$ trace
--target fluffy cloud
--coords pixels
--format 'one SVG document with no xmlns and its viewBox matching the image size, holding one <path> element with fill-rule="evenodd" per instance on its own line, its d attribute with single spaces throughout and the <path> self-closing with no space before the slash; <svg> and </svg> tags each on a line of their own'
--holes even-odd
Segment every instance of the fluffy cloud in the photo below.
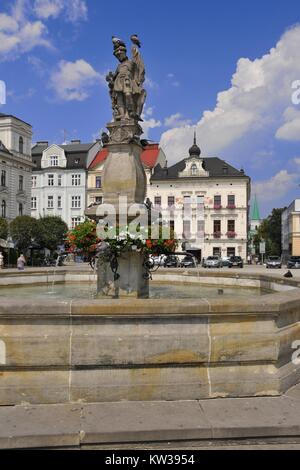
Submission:
<svg viewBox="0 0 300 470">
<path fill-rule="evenodd" d="M 82 59 L 81 59 L 74 62 L 60 61 L 57 69 L 52 73 L 50 81 L 50 86 L 55 92 L 58 99 L 65 101 L 84 101 L 89 95 L 88 88 L 98 82 L 104 82 L 104 77 L 93 68 L 89 63 Z"/>
<path fill-rule="evenodd" d="M 253 140 L 253 134 L 258 131 L 268 131 L 278 138 L 294 140 L 296 132 L 300 125 L 298 111 L 292 117 L 289 109 L 292 105 L 291 97 L 293 91 L 291 87 L 292 82 L 300 78 L 300 63 L 299 59 L 300 37 L 300 26 L 295 26 L 284 34 L 275 47 L 262 57 L 254 60 L 242 58 L 238 61 L 236 70 L 231 79 L 231 87 L 227 90 L 218 93 L 215 109 L 205 111 L 197 124 L 197 133 L 200 144 L 206 154 L 217 154 L 228 148 L 242 138 Z M 160 143 L 173 163 L 185 154 L 191 143 L 193 129 L 189 125 L 168 130 L 162 136 Z"/>
<path fill-rule="evenodd" d="M 49 47 L 50 49 L 51 45 L 47 37 L 47 27 L 40 21 L 29 21 L 27 15 L 28 2 L 25 0 L 16 0 L 11 9 L 11 15 L 0 13 L 0 60 L 14 59 L 24 52 L 27 52 L 38 46 Z"/>
<path fill-rule="evenodd" d="M 300 141 L 300 111 L 292 107 L 288 107 L 284 113 L 283 117 L 286 122 L 278 129 L 275 136 L 279 139 L 291 141 Z"/>
<path fill-rule="evenodd" d="M 290 173 L 286 170 L 281 170 L 271 178 L 267 180 L 256 182 L 252 185 L 252 193 L 257 195 L 260 200 L 265 202 L 275 202 L 279 201 L 285 197 L 292 189 L 296 188 L 299 178 L 300 174 Z"/>
<path fill-rule="evenodd" d="M 164 126 L 167 127 L 183 127 L 189 125 L 191 122 L 192 121 L 188 119 L 184 119 L 183 115 L 180 113 L 175 113 L 164 119 Z"/>
<path fill-rule="evenodd" d="M 143 132 L 143 138 L 149 138 L 149 132 L 150 130 L 161 126 L 162 125 L 161 121 L 157 120 L 156 119 L 152 117 L 153 113 L 153 108 L 151 107 L 148 108 L 146 107 L 143 112 L 142 116 L 143 122 L 140 124 L 142 124 Z"/>
<path fill-rule="evenodd" d="M 37 16 L 42 19 L 55 18 L 62 14 L 66 21 L 72 22 L 74 23 L 82 20 L 86 20 L 88 11 L 87 6 L 85 0 L 35 0 L 34 6 L 34 10 Z"/>
</svg>

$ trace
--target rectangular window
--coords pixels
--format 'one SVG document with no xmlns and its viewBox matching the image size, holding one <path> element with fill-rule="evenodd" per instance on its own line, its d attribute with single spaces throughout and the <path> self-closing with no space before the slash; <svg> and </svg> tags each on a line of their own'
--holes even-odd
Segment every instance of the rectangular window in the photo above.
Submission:
<svg viewBox="0 0 300 470">
<path fill-rule="evenodd" d="M 71 219 L 72 225 L 72 229 L 73 229 L 81 223 L 81 217 L 74 217 Z"/>
<path fill-rule="evenodd" d="M 214 220 L 213 225 L 214 230 L 212 231 L 214 231 L 213 236 L 214 234 L 214 238 L 221 238 L 221 221 L 219 220 Z"/>
<path fill-rule="evenodd" d="M 197 237 L 199 238 L 203 238 L 204 236 L 205 223 L 204 220 L 198 220 L 197 223 Z"/>
<path fill-rule="evenodd" d="M 219 247 L 213 247 L 213 256 L 220 256 L 221 254 L 221 248 Z"/>
<path fill-rule="evenodd" d="M 228 247 L 227 250 L 227 257 L 235 256 L 235 247 Z"/>
<path fill-rule="evenodd" d="M 53 209 L 54 207 L 54 197 L 52 196 L 48 196 L 48 209 Z"/>
<path fill-rule="evenodd" d="M 24 183 L 24 179 L 22 175 L 19 175 L 19 191 L 23 191 Z"/>
<path fill-rule="evenodd" d="M 54 176 L 53 174 L 49 174 L 48 177 L 48 186 L 54 186 Z"/>
<path fill-rule="evenodd" d="M 204 196 L 202 195 L 197 195 L 197 205 L 204 205 Z"/>
<path fill-rule="evenodd" d="M 58 165 L 58 156 L 51 156 L 50 159 L 50 166 L 55 167 L 59 166 Z"/>
<path fill-rule="evenodd" d="M 235 208 L 235 195 L 228 195 L 228 208 Z"/>
<path fill-rule="evenodd" d="M 228 228 L 228 232 L 233 232 L 234 234 L 235 230 L 235 220 L 228 220 L 228 224 L 227 222 Z"/>
<path fill-rule="evenodd" d="M 101 180 L 101 176 L 96 176 L 96 188 L 101 188 L 102 183 Z"/>
<path fill-rule="evenodd" d="M 62 198 L 63 197 L 59 196 L 57 198 L 57 208 L 60 209 L 62 208 Z"/>
<path fill-rule="evenodd" d="M 2 170 L 1 173 L 1 185 L 2 187 L 6 187 L 6 170 Z"/>
<path fill-rule="evenodd" d="M 32 176 L 32 188 L 36 188 L 37 184 L 37 176 Z"/>
<path fill-rule="evenodd" d="M 154 199 L 154 206 L 158 208 L 162 207 L 161 206 L 161 197 L 159 196 L 155 196 Z"/>
<path fill-rule="evenodd" d="M 62 175 L 58 175 L 58 186 L 62 186 Z"/>
<path fill-rule="evenodd" d="M 219 208 L 223 207 L 221 205 L 221 195 L 215 195 L 214 198 L 214 206 L 215 208 Z"/>
<path fill-rule="evenodd" d="M 32 197 L 31 200 L 31 208 L 32 210 L 36 210 L 37 208 L 37 199 L 36 197 Z"/>
<path fill-rule="evenodd" d="M 175 205 L 175 197 L 173 196 L 168 196 L 168 207 L 174 207 Z"/>
<path fill-rule="evenodd" d="M 79 174 L 73 174 L 72 177 L 72 186 L 80 186 L 81 184 L 81 175 Z"/>
<path fill-rule="evenodd" d="M 81 196 L 72 196 L 72 203 L 71 205 L 72 209 L 77 209 L 81 208 Z"/>
<path fill-rule="evenodd" d="M 185 239 L 189 239 L 191 235 L 191 222 L 189 220 L 185 220 L 184 222 L 183 220 L 183 238 Z"/>
</svg>

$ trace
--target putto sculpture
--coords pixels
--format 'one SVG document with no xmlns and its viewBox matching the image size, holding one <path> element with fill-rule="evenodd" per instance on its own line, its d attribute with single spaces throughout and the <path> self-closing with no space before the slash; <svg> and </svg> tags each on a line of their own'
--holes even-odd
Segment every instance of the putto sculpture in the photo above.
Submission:
<svg viewBox="0 0 300 470">
<path fill-rule="evenodd" d="M 141 43 L 137 35 L 131 35 L 132 46 L 131 51 L 132 55 L 131 59 L 128 58 L 126 44 L 120 39 L 114 36 L 112 37 L 113 47 L 114 49 L 113 54 L 120 62 L 115 72 L 109 72 L 106 78 L 108 83 L 112 106 L 113 118 L 113 122 L 107 125 L 110 132 L 110 138 L 111 142 L 129 142 L 133 139 L 138 139 L 143 131 L 139 124 L 142 120 L 142 114 L 147 94 L 143 86 L 145 79 L 145 66 L 140 51 Z"/>
</svg>

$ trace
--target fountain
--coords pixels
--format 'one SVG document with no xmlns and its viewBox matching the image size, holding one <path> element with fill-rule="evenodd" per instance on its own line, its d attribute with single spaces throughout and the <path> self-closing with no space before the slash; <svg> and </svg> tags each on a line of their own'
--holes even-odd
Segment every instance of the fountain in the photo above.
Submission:
<svg viewBox="0 0 300 470">
<path fill-rule="evenodd" d="M 0 271 L 0 405 L 14 405 L 26 402 L 35 404 L 145 400 L 189 400 L 220 397 L 244 397 L 280 395 L 300 381 L 300 367 L 292 361 L 293 345 L 300 336 L 300 283 L 277 275 L 240 272 L 205 271 L 181 268 L 158 270 L 153 276 L 161 295 L 149 298 L 149 267 L 144 253 L 135 243 L 120 253 L 112 250 L 112 245 L 103 241 L 99 248 L 99 259 L 95 269 L 97 276 L 97 299 L 90 299 L 91 273 L 86 269 L 67 267 L 57 270 L 52 281 L 63 292 L 47 297 L 41 293 L 49 281 L 47 271 L 36 269 L 20 273 Z M 143 88 L 144 66 L 139 49 L 139 42 L 135 35 L 131 61 L 127 57 L 125 43 L 114 37 L 114 53 L 120 62 L 116 72 L 108 75 L 114 119 L 108 124 L 109 134 L 105 138 L 109 151 L 104 172 L 104 203 L 98 210 L 108 210 L 112 219 L 107 219 L 105 211 L 100 214 L 99 230 L 110 230 L 110 221 L 118 227 L 130 225 L 139 211 L 148 220 L 148 209 L 145 205 L 145 174 L 140 160 L 142 131 L 140 121 L 146 94 Z M 74 282 L 76 286 L 87 285 L 87 296 L 80 298 L 67 292 Z M 190 297 L 173 294 L 177 285 L 191 293 Z M 209 287 L 214 289 L 211 296 L 205 288 Z M 256 295 L 265 289 L 265 295 Z M 237 293 L 246 288 L 242 296 Z"/>
</svg>

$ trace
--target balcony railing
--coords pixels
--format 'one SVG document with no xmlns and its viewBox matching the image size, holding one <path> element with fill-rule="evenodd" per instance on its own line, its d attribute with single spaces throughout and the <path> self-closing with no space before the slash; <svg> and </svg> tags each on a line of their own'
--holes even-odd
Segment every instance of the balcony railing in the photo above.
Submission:
<svg viewBox="0 0 300 470">
<path fill-rule="evenodd" d="M 228 204 L 227 207 L 227 209 L 233 210 L 236 209 L 236 205 L 234 204 Z"/>
<path fill-rule="evenodd" d="M 214 238 L 217 239 L 221 238 L 221 232 L 217 231 L 218 232 L 214 232 L 213 235 Z"/>
<path fill-rule="evenodd" d="M 220 204 L 214 204 L 214 208 L 215 210 L 219 210 L 222 209 L 222 205 Z"/>
</svg>

